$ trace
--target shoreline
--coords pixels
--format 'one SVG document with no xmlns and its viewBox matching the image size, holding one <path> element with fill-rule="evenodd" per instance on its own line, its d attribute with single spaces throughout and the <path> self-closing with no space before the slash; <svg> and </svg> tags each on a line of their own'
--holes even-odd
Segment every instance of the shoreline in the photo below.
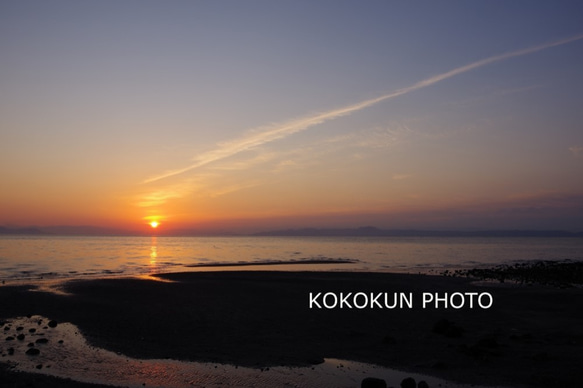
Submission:
<svg viewBox="0 0 583 388">
<path fill-rule="evenodd" d="M 138 358 L 169 358 L 194 361 L 224 363 L 248 367 L 299 366 L 318 364 L 326 357 L 366 362 L 435 376 L 464 383 L 557 387 L 583 382 L 583 375 L 577 363 L 583 356 L 583 291 L 579 288 L 556 288 L 545 286 L 492 287 L 472 284 L 472 279 L 428 275 L 352 272 L 223 271 L 157 274 L 164 282 L 134 278 L 88 279 L 67 281 L 62 287 L 68 296 L 32 290 L 30 286 L 0 286 L 1 321 L 17 316 L 42 315 L 61 322 L 72 322 L 81 329 L 91 344 Z M 488 291 L 495 300 L 490 308 L 423 308 L 419 303 L 409 308 L 381 309 L 309 309 L 309 292 L 355 293 L 404 292 L 419 296 L 425 293 L 479 293 Z M 437 330 L 441 322 L 445 329 Z"/>
<path fill-rule="evenodd" d="M 183 266 L 187 268 L 198 268 L 231 267 L 241 267 L 256 266 L 260 267 L 265 266 L 298 265 L 308 265 L 331 264 L 354 264 L 360 261 L 353 259 L 332 259 L 324 258 L 322 259 L 306 259 L 290 260 L 268 261 L 254 261 L 232 262 L 220 262 L 208 263 L 188 264 Z"/>
</svg>

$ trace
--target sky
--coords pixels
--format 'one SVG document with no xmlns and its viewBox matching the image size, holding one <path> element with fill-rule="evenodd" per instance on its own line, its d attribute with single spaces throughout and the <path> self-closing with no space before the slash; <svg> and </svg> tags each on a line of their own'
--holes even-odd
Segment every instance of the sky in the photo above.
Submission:
<svg viewBox="0 0 583 388">
<path fill-rule="evenodd" d="M 244 232 L 305 227 L 347 227 L 372 226 L 390 229 L 552 229 L 583 231 L 583 3 L 576 1 L 409 1 L 25 1 L 0 1 L 0 225 L 11 227 L 65 225 L 86 225 L 144 231 L 150 221 L 157 221 L 159 230 L 183 230 Z"/>
</svg>

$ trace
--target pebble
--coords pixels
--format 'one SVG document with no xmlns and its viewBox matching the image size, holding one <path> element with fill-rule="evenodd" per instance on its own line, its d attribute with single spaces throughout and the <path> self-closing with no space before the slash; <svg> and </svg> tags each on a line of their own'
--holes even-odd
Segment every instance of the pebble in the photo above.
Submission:
<svg viewBox="0 0 583 388">
<path fill-rule="evenodd" d="M 409 377 L 402 380 L 401 385 L 400 383 L 401 388 L 416 388 L 416 381 L 411 377 Z"/>
<path fill-rule="evenodd" d="M 40 354 L 40 350 L 36 348 L 29 348 L 26 352 L 27 355 L 38 355 Z"/>
<path fill-rule="evenodd" d="M 370 377 L 366 377 L 368 378 L 363 379 L 361 383 L 361 388 L 387 388 L 387 384 L 386 384 L 385 380 L 378 378 Z"/>
</svg>

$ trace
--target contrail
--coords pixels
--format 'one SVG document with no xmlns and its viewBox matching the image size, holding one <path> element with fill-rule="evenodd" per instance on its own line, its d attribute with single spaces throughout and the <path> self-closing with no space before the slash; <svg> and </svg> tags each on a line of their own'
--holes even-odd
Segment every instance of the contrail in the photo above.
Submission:
<svg viewBox="0 0 583 388">
<path fill-rule="evenodd" d="M 412 85 L 372 99 L 367 100 L 351 105 L 306 117 L 289 121 L 284 123 L 259 128 L 243 137 L 232 141 L 220 144 L 217 149 L 204 153 L 193 159 L 193 163 L 186 167 L 166 172 L 160 175 L 146 179 L 143 183 L 148 183 L 184 173 L 188 171 L 231 156 L 241 152 L 272 141 L 283 138 L 327 121 L 342 117 L 389 99 L 393 98 L 430 86 L 447 79 L 474 69 L 511 58 L 525 55 L 583 39 L 583 34 L 560 40 L 486 58 L 451 70 L 420 81 Z"/>
</svg>

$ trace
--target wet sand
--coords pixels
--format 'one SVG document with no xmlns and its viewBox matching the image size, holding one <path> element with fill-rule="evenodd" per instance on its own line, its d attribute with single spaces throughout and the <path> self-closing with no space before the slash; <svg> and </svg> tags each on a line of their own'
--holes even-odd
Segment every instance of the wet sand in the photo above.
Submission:
<svg viewBox="0 0 583 388">
<path fill-rule="evenodd" d="M 61 322 L 72 322 L 79 327 L 91 344 L 138 358 L 165 358 L 230 364 L 252 367 L 265 367 L 316 364 L 327 358 L 362 361 L 441 377 L 458 382 L 525 387 L 579 386 L 583 380 L 580 362 L 583 358 L 583 289 L 544 286 L 474 285 L 468 279 L 433 276 L 377 273 L 240 271 L 234 272 L 175 273 L 160 276 L 165 282 L 132 278 L 70 281 L 63 286 L 66 295 L 35 291 L 30 287 L 0 286 L 0 320 L 29 315 L 42 315 Z M 414 306 L 394 309 L 309 309 L 309 292 L 412 293 Z M 421 307 L 422 292 L 439 293 L 489 292 L 494 298 L 493 306 L 487 309 L 464 307 L 460 309 Z M 32 376 L 7 372 L 3 367 L 0 377 L 16 386 Z"/>
</svg>

